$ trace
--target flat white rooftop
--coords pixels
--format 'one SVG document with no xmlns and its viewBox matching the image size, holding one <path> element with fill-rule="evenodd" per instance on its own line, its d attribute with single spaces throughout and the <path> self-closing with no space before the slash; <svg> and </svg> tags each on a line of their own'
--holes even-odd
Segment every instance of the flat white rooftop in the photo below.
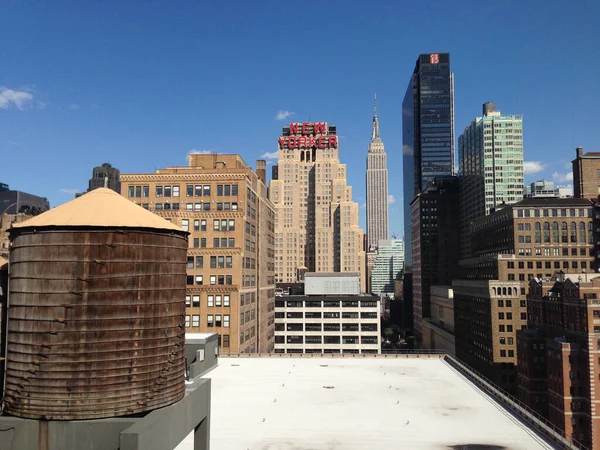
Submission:
<svg viewBox="0 0 600 450">
<path fill-rule="evenodd" d="M 531 450 L 552 448 L 441 359 L 393 358 L 370 358 L 275 357 L 219 358 L 219 366 L 205 376 L 212 379 L 211 450 L 349 450 L 382 449 Z M 190 434 L 176 450 L 193 450 L 193 438 Z"/>
</svg>

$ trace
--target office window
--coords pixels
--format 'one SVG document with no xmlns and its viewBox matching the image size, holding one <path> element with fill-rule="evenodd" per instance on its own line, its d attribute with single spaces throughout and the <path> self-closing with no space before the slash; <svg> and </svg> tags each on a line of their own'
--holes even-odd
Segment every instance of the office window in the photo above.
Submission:
<svg viewBox="0 0 600 450">
<path fill-rule="evenodd" d="M 188 328 L 190 327 L 190 315 L 186 315 L 185 318 L 185 327 Z"/>
<path fill-rule="evenodd" d="M 223 185 L 217 185 L 217 196 L 223 196 Z"/>
<path fill-rule="evenodd" d="M 224 248 L 228 247 L 227 246 L 228 239 L 226 238 L 221 238 L 221 242 L 220 246 Z"/>
<path fill-rule="evenodd" d="M 171 186 L 164 186 L 164 197 L 171 197 Z"/>
<path fill-rule="evenodd" d="M 175 197 L 179 197 L 180 193 L 180 186 L 178 185 L 172 187 L 172 196 Z"/>
<path fill-rule="evenodd" d="M 232 186 L 231 184 L 231 195 L 233 196 L 237 196 L 238 194 L 238 186 L 237 184 L 233 184 Z"/>
<path fill-rule="evenodd" d="M 194 295 L 192 298 L 192 303 L 194 307 L 200 307 L 200 296 L 198 295 Z"/>
<path fill-rule="evenodd" d="M 223 335 L 223 340 L 222 340 L 224 349 L 225 348 L 229 348 L 230 346 L 230 336 L 228 335 Z"/>
<path fill-rule="evenodd" d="M 218 283 L 219 285 L 223 285 L 226 283 L 224 282 L 225 278 L 224 275 L 218 275 Z"/>
<path fill-rule="evenodd" d="M 201 197 L 202 195 L 202 185 L 196 185 L 195 188 L 195 195 Z"/>
<path fill-rule="evenodd" d="M 217 267 L 217 257 L 215 256 L 211 256 L 210 259 L 210 268 L 214 268 L 213 269 Z"/>
<path fill-rule="evenodd" d="M 221 231 L 227 231 L 227 228 L 228 222 L 225 218 L 224 220 L 221 220 Z"/>
<path fill-rule="evenodd" d="M 225 260 L 224 256 L 218 256 L 218 268 L 223 269 L 221 268 L 225 268 Z"/>
<path fill-rule="evenodd" d="M 162 197 L 163 193 L 163 187 L 161 186 L 156 186 L 156 197 Z"/>
<path fill-rule="evenodd" d="M 186 280 L 186 284 L 189 285 L 193 285 L 194 283 L 194 277 L 190 275 L 187 275 Z"/>
<path fill-rule="evenodd" d="M 133 198 L 135 194 L 135 187 L 133 186 L 129 186 L 128 189 L 128 197 Z"/>
<path fill-rule="evenodd" d="M 214 220 L 213 221 L 213 231 L 219 231 L 220 229 L 220 220 L 216 219 Z"/>
<path fill-rule="evenodd" d="M 189 197 L 193 196 L 194 192 L 194 188 L 193 185 L 187 185 L 186 188 L 186 195 Z"/>
<path fill-rule="evenodd" d="M 198 220 L 194 220 L 194 232 L 196 232 L 200 231 L 200 221 Z"/>
<path fill-rule="evenodd" d="M 213 247 L 215 248 L 219 248 L 220 240 L 219 238 L 213 238 Z"/>
<path fill-rule="evenodd" d="M 186 295 L 185 298 L 185 305 L 186 307 L 190 307 L 191 305 L 191 297 L 190 295 Z"/>
<path fill-rule="evenodd" d="M 215 306 L 220 307 L 222 306 L 222 296 L 220 295 L 216 295 L 215 298 Z"/>
<path fill-rule="evenodd" d="M 226 256 L 225 261 L 225 267 L 228 268 L 232 268 L 232 256 Z"/>
<path fill-rule="evenodd" d="M 210 196 L 210 185 L 204 185 L 203 188 L 203 195 L 206 196 Z"/>
<path fill-rule="evenodd" d="M 207 298 L 207 306 L 209 307 L 213 307 L 214 305 L 214 295 L 208 295 Z"/>
<path fill-rule="evenodd" d="M 230 316 L 228 315 L 224 315 L 223 318 L 223 327 L 224 327 L 228 328 L 230 325 Z"/>
<path fill-rule="evenodd" d="M 144 198 L 148 198 L 149 196 L 149 186 L 143 186 L 143 190 L 142 195 Z"/>
<path fill-rule="evenodd" d="M 185 231 L 189 231 L 189 220 L 187 219 L 182 219 L 182 229 Z"/>
<path fill-rule="evenodd" d="M 198 315 L 193 315 L 192 318 L 192 326 L 195 327 L 199 327 L 200 325 L 200 316 Z"/>
<path fill-rule="evenodd" d="M 207 318 L 207 326 L 209 327 L 213 327 L 214 325 L 214 316 L 212 315 L 208 315 Z"/>
<path fill-rule="evenodd" d="M 229 307 L 230 305 L 230 295 L 224 295 L 223 298 L 223 302 L 225 307 Z"/>
<path fill-rule="evenodd" d="M 217 209 L 218 211 L 222 211 L 223 209 L 223 203 L 221 202 L 217 202 Z"/>
<path fill-rule="evenodd" d="M 196 285 L 202 285 L 203 283 L 203 276 L 201 275 L 196 275 L 195 277 Z"/>
<path fill-rule="evenodd" d="M 228 241 L 228 247 L 232 248 L 235 247 L 235 238 L 229 238 Z"/>
<path fill-rule="evenodd" d="M 187 259 L 187 268 L 190 269 L 194 268 L 194 257 L 192 256 L 188 256 Z"/>
<path fill-rule="evenodd" d="M 232 285 L 232 275 L 226 275 L 226 284 L 228 285 Z"/>
<path fill-rule="evenodd" d="M 199 248 L 200 246 L 200 239 L 198 238 L 193 238 L 193 247 L 195 248 Z"/>
<path fill-rule="evenodd" d="M 201 248 L 206 248 L 206 238 L 201 238 Z"/>
<path fill-rule="evenodd" d="M 216 277 L 215 275 L 211 275 L 210 278 L 210 284 L 212 285 L 216 285 Z"/>
<path fill-rule="evenodd" d="M 196 256 L 196 268 L 203 268 L 203 256 Z"/>
<path fill-rule="evenodd" d="M 201 222 L 200 231 L 205 232 L 207 229 L 207 222 L 204 218 Z"/>
<path fill-rule="evenodd" d="M 155 209 L 158 210 L 156 211 L 163 210 L 163 204 L 161 203 L 156 203 L 155 205 Z"/>
<path fill-rule="evenodd" d="M 506 350 L 500 350 L 500 356 L 502 357 L 506 357 Z"/>
<path fill-rule="evenodd" d="M 222 325 L 222 316 L 220 315 L 216 315 L 215 318 L 215 326 L 217 327 L 221 327 Z"/>
<path fill-rule="evenodd" d="M 194 204 L 192 203 L 186 203 L 186 210 L 191 211 L 193 210 Z"/>
<path fill-rule="evenodd" d="M 194 206 L 194 210 L 197 211 L 201 211 L 202 209 L 202 204 L 200 203 L 195 203 Z"/>
</svg>

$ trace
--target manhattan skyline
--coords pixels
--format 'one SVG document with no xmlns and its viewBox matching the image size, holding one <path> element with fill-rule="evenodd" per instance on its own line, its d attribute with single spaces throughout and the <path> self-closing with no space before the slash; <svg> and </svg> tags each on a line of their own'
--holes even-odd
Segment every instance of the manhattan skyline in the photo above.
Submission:
<svg viewBox="0 0 600 450">
<path fill-rule="evenodd" d="M 598 151 L 593 135 L 597 122 L 590 99 L 597 98 L 600 91 L 592 76 L 600 64 L 593 56 L 600 34 L 593 21 L 600 11 L 598 4 L 590 1 L 564 6 L 533 1 L 525 5 L 510 2 L 500 5 L 449 5 L 439 2 L 424 6 L 407 3 L 380 4 L 376 9 L 366 2 L 311 4 L 302 12 L 291 11 L 286 5 L 271 3 L 264 9 L 233 1 L 228 8 L 184 3 L 177 8 L 155 4 L 113 7 L 66 2 L 58 7 L 12 1 L 5 4 L 0 22 L 0 38 L 9 43 L 0 56 L 4 70 L 0 78 L 0 151 L 3 160 L 0 180 L 17 189 L 48 197 L 53 207 L 72 199 L 75 190 L 84 191 L 92 168 L 107 161 L 125 173 L 153 171 L 157 167 L 185 165 L 190 150 L 241 154 L 249 164 L 262 156 L 272 163 L 280 128 L 292 121 L 326 121 L 342 130 L 340 137 L 340 161 L 348 165 L 348 184 L 354 188 L 354 199 L 362 206 L 366 200 L 363 157 L 369 141 L 372 93 L 377 91 L 388 156 L 390 207 L 390 234 L 402 232 L 403 179 L 392 175 L 402 171 L 401 102 L 415 59 L 420 53 L 450 52 L 455 80 L 455 126 L 458 133 L 479 113 L 482 103 L 495 100 L 504 110 L 524 116 L 525 183 L 544 178 L 562 185 L 571 184 L 569 165 L 574 147 L 583 146 L 585 151 Z M 485 42 L 499 42 L 491 59 Z M 305 71 L 320 61 L 328 70 Z M 365 229 L 366 209 L 360 208 L 360 226 Z M 498 26 L 490 28 L 485 24 L 493 19 Z M 427 23 L 427 33 L 421 32 L 421 23 Z"/>
</svg>

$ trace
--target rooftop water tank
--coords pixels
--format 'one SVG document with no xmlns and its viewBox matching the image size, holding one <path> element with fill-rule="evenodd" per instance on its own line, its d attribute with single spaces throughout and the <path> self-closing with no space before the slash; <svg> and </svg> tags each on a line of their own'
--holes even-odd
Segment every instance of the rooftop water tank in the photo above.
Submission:
<svg viewBox="0 0 600 450">
<path fill-rule="evenodd" d="M 23 418 L 53 420 L 74 420 L 122 416 L 142 413 L 172 404 L 185 395 L 184 360 L 187 232 L 124 198 L 110 189 L 100 188 L 13 227 L 10 232 L 11 239 L 6 374 L 6 386 L 4 400 L 5 413 Z"/>
</svg>

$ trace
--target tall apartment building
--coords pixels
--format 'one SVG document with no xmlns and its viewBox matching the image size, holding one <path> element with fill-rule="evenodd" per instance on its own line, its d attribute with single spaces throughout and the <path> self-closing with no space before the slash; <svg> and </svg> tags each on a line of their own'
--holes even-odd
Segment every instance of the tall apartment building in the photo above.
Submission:
<svg viewBox="0 0 600 450">
<path fill-rule="evenodd" d="M 475 118 L 458 139 L 459 151 L 460 200 L 461 232 L 461 257 L 470 257 L 470 225 L 476 219 L 490 213 L 491 210 L 501 205 L 512 204 L 523 199 L 524 174 L 523 169 L 523 130 L 522 115 L 502 115 L 493 102 L 483 104 L 483 116 Z"/>
<path fill-rule="evenodd" d="M 273 206 L 267 198 L 265 180 L 249 167 L 239 155 L 227 154 L 190 154 L 188 167 L 173 167 L 159 170 L 150 174 L 121 174 L 122 194 L 135 203 L 179 225 L 190 233 L 187 265 L 188 271 L 186 301 L 186 331 L 191 332 L 218 332 L 222 352 L 231 353 L 271 352 L 274 344 L 274 233 L 275 214 Z M 265 169 L 265 165 L 259 161 L 256 167 Z"/>
<path fill-rule="evenodd" d="M 600 402 L 600 393 L 596 387 L 600 372 L 600 278 L 583 274 L 565 274 L 558 272 L 551 278 L 538 278 L 530 281 L 527 302 L 528 329 L 517 332 L 518 350 L 518 392 L 520 400 L 544 416 L 570 439 L 578 441 L 590 449 L 600 447 L 600 419 L 595 411 Z"/>
<path fill-rule="evenodd" d="M 403 153 L 403 168 L 404 192 L 403 196 L 404 210 L 404 236 L 407 273 L 412 273 L 412 240 L 411 203 L 417 193 L 423 190 L 429 181 L 436 177 L 454 175 L 454 76 L 450 69 L 450 55 L 446 53 L 420 54 L 408 85 L 402 105 Z M 405 279 L 410 282 L 410 276 Z"/>
<path fill-rule="evenodd" d="M 120 193 L 121 189 L 120 170 L 107 163 L 103 163 L 102 165 L 93 168 L 92 178 L 89 181 L 89 185 L 88 192 L 101 187 L 105 187 L 105 183 L 108 188 Z"/>
<path fill-rule="evenodd" d="M 345 272 L 347 273 L 306 273 L 304 281 L 304 294 L 277 296 L 275 304 L 275 353 L 363 353 L 380 353 L 380 300 L 374 296 L 361 294 L 359 277 L 358 273 Z"/>
<path fill-rule="evenodd" d="M 288 283 L 298 281 L 298 272 L 360 272 L 362 293 L 366 290 L 365 255 L 363 248 L 363 231 L 359 228 L 358 213 L 358 204 L 352 200 L 352 188 L 346 184 L 346 165 L 340 163 L 338 151 L 338 138 L 335 126 L 328 126 L 326 122 L 304 123 L 290 123 L 279 138 L 278 166 L 269 186 L 269 198 L 275 206 L 276 217 L 275 276 L 277 282 Z"/>
<path fill-rule="evenodd" d="M 450 285 L 453 279 L 459 275 L 459 217 L 456 210 L 459 196 L 458 177 L 440 177 L 428 182 L 426 189 L 413 199 L 411 212 L 413 233 L 412 234 L 412 271 L 413 282 L 412 303 L 413 325 L 418 342 L 423 342 L 422 320 L 431 317 L 430 287 L 434 285 Z"/>
<path fill-rule="evenodd" d="M 597 198 L 600 194 L 600 152 L 588 152 L 584 154 L 582 147 L 577 147 L 576 152 L 576 158 L 572 161 L 573 175 L 574 197 L 593 199 Z"/>
<path fill-rule="evenodd" d="M 388 240 L 388 182 L 387 159 L 383 142 L 380 137 L 379 126 L 379 121 L 377 113 L 377 98 L 375 97 L 372 137 L 369 146 L 366 165 L 367 169 L 366 176 L 366 191 L 367 197 L 366 201 L 367 219 L 367 251 L 377 246 L 381 240 Z"/>
<path fill-rule="evenodd" d="M 402 272 L 404 267 L 404 246 L 402 240 L 395 239 L 393 240 L 380 240 L 377 246 L 377 252 L 372 271 L 370 293 L 376 295 L 384 294 L 390 297 L 394 297 L 395 287 L 395 282 L 401 279 Z"/>
<path fill-rule="evenodd" d="M 458 357 L 506 390 L 516 394 L 516 365 L 517 361 L 516 332 L 527 327 L 526 293 L 530 280 L 534 278 L 550 278 L 558 269 L 568 273 L 580 273 L 591 269 L 594 238 L 592 219 L 592 203 L 585 199 L 532 198 L 524 200 L 497 210 L 493 213 L 476 220 L 472 228 L 472 243 L 474 257 L 460 260 L 461 277 L 452 283 L 454 293 L 456 353 Z"/>
</svg>

